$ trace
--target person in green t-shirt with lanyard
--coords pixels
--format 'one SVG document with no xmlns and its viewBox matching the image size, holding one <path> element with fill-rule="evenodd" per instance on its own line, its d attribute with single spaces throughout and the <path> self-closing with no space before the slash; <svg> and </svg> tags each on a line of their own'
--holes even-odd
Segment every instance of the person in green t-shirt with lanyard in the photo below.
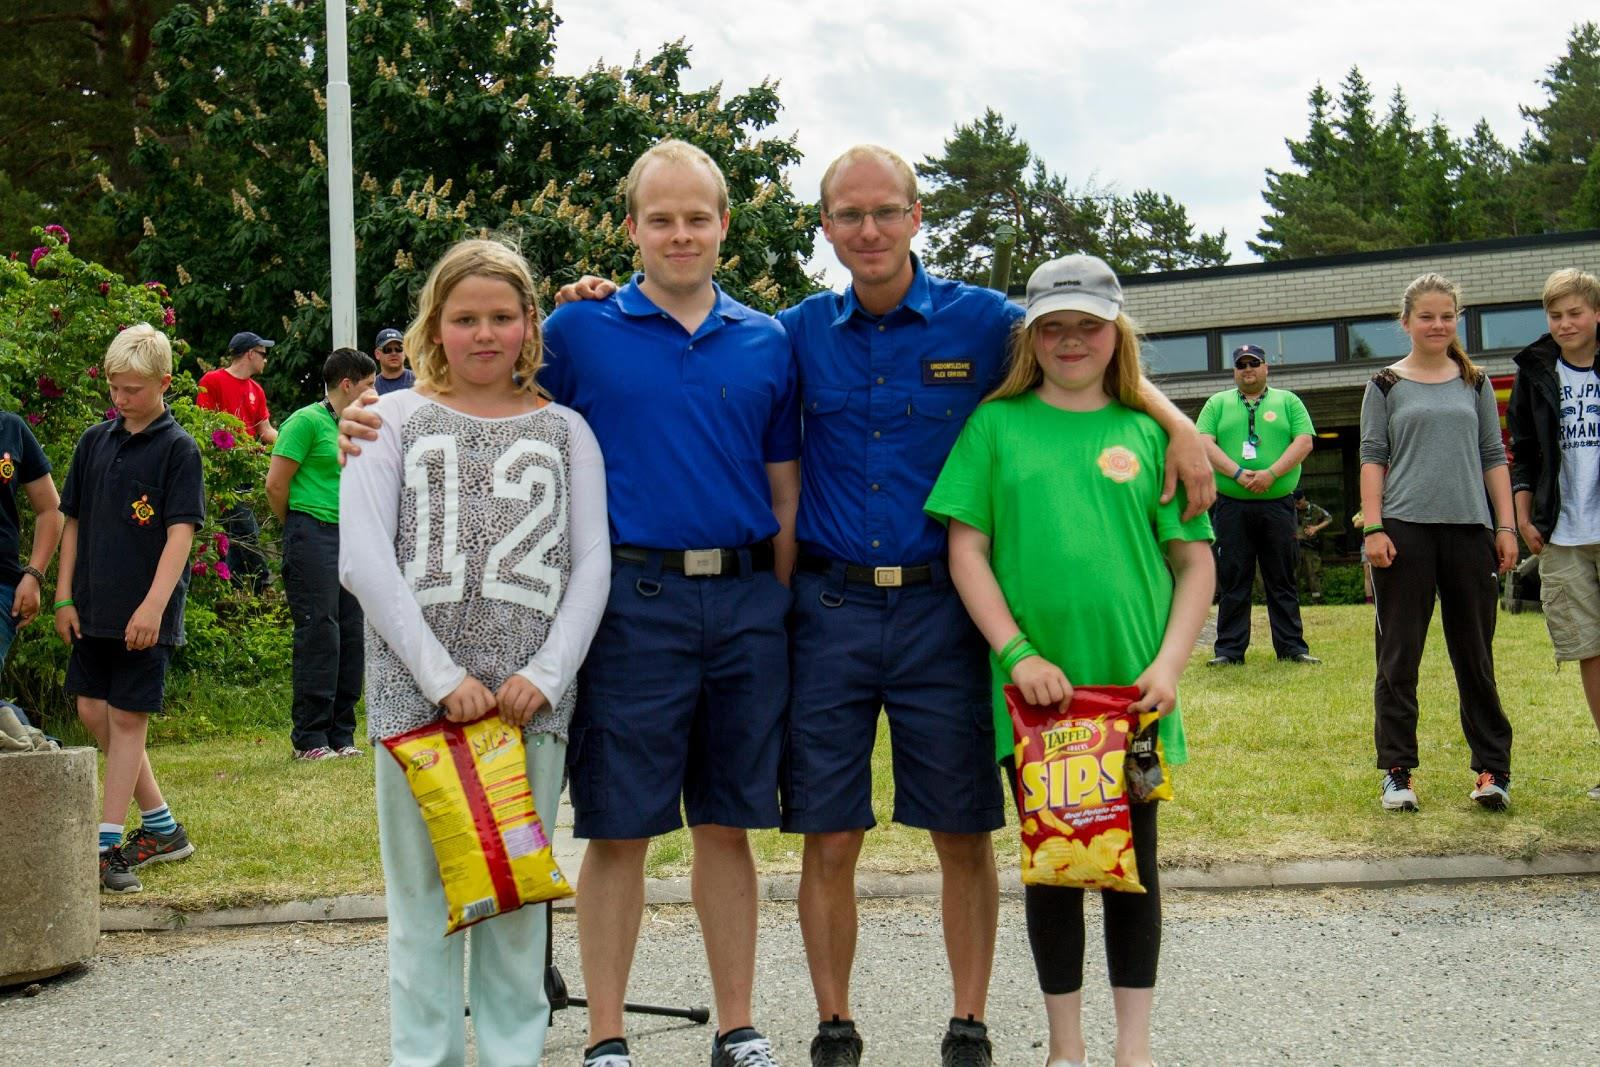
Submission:
<svg viewBox="0 0 1600 1067">
<path fill-rule="evenodd" d="M 338 575 L 340 474 L 337 420 L 347 405 L 373 384 L 378 366 L 371 356 L 349 347 L 335 350 L 324 363 L 325 398 L 295 411 L 279 429 L 265 485 L 270 507 L 283 526 L 282 575 L 293 622 L 292 717 L 291 741 L 295 760 L 315 760 L 362 755 L 354 743 L 355 705 L 361 694 L 364 668 L 364 620 L 357 598 L 341 587 Z"/>
<path fill-rule="evenodd" d="M 1184 523 L 1182 497 L 1160 504 L 1168 436 L 1144 410 L 1137 332 L 1122 311 L 1123 290 L 1109 266 L 1095 257 L 1077 255 L 1046 262 L 1029 278 L 1024 326 L 1014 332 L 1007 376 L 969 418 L 924 507 L 929 516 L 949 524 L 949 574 L 971 617 L 991 647 L 996 757 L 1014 771 L 1013 730 L 1001 688 L 1009 680 L 1031 703 L 1068 705 L 1075 685 L 1133 685 L 1142 693 L 1133 709 L 1160 712 L 1160 737 L 1169 766 L 1188 759 L 1176 687 L 1209 608 L 1214 579 L 1209 522 L 1203 513 Z M 1150 1017 L 1161 938 L 1155 802 L 1132 804 L 1134 850 L 1145 893 L 1102 892 L 1107 959 L 1117 1023 L 1117 1063 L 1150 1063 Z M 1029 884 L 1025 890 L 1028 932 L 1049 1023 L 1048 1062 L 1080 1064 L 1086 1059 L 1081 1017 L 1084 942 L 1083 889 Z"/>
<path fill-rule="evenodd" d="M 1273 644 L 1278 659 L 1316 665 L 1304 638 L 1297 591 L 1298 523 L 1291 495 L 1299 482 L 1302 461 L 1312 451 L 1314 427 L 1303 403 L 1292 391 L 1268 388 L 1265 351 L 1255 344 L 1243 344 L 1232 353 L 1236 387 L 1210 396 L 1195 423 L 1216 472 L 1218 498 L 1211 515 L 1216 539 L 1218 588 L 1217 635 L 1210 666 L 1243 663 L 1250 639 L 1251 582 L 1259 562 L 1266 597 Z"/>
</svg>

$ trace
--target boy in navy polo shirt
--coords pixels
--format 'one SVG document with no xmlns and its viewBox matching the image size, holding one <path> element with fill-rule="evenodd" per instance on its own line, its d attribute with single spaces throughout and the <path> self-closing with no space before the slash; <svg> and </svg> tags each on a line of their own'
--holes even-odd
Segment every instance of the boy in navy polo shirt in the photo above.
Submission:
<svg viewBox="0 0 1600 1067">
<path fill-rule="evenodd" d="M 183 859 L 194 851 L 181 825 L 174 820 L 156 782 L 144 749 L 149 715 L 161 709 L 166 668 L 173 648 L 184 642 L 183 615 L 190 550 L 197 527 L 204 521 L 204 488 L 199 448 L 167 411 L 163 397 L 171 381 L 171 347 L 166 337 L 146 323 L 119 332 L 105 354 L 104 369 L 118 417 L 91 427 L 78 441 L 62 494 L 61 510 L 66 517 L 58 571 L 58 591 L 68 594 L 55 602 L 55 630 L 72 649 L 65 689 L 76 696 L 79 716 L 106 754 L 104 802 L 100 832 L 101 888 L 114 893 L 137 892 L 143 887 L 132 869 L 149 862 Z M 141 827 L 123 841 L 123 822 L 130 799 L 137 799 L 142 814 Z"/>
<path fill-rule="evenodd" d="M 59 510 L 59 498 L 51 473 L 51 464 L 24 419 L 11 412 L 0 412 L 0 665 L 4 664 L 18 630 L 38 615 L 44 572 L 60 541 L 63 519 Z M 36 518 L 30 558 L 26 564 L 19 562 L 20 524 L 16 500 L 19 485 L 24 489 Z"/>
</svg>

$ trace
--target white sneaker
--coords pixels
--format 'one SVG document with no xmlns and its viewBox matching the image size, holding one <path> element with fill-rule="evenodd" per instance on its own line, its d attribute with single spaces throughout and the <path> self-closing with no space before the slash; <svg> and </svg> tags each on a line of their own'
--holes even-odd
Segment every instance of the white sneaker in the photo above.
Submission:
<svg viewBox="0 0 1600 1067">
<path fill-rule="evenodd" d="M 1418 797 L 1411 786 L 1411 768 L 1396 767 L 1391 769 L 1383 778 L 1381 792 L 1382 807 L 1388 811 L 1418 811 Z"/>
<path fill-rule="evenodd" d="M 1469 793 L 1469 797 L 1485 809 L 1498 812 L 1506 810 L 1509 805 L 1509 778 L 1489 772 L 1482 772 L 1477 777 L 1474 789 Z"/>
</svg>

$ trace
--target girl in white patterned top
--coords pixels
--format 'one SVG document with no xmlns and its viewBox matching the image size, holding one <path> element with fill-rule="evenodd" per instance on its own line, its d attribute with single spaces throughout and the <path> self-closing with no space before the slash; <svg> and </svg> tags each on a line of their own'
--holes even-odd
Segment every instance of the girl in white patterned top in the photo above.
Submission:
<svg viewBox="0 0 1600 1067">
<path fill-rule="evenodd" d="M 539 397 L 533 383 L 541 358 L 540 320 L 531 272 L 520 255 L 492 241 L 466 241 L 452 247 L 431 271 L 405 342 L 415 357 L 416 388 L 387 394 L 376 406 L 384 421 L 378 439 L 349 462 L 341 484 L 340 581 L 359 598 L 367 619 L 367 715 L 374 743 L 441 717 L 463 724 L 494 713 L 526 732 L 529 778 L 541 817 L 551 821 L 556 810 L 577 672 L 602 615 L 609 583 L 609 542 L 601 452 L 586 422 L 573 411 Z M 448 909 L 425 824 L 398 763 L 383 754 L 376 761 L 379 832 L 388 908 L 392 1050 L 395 1063 L 459 1063 L 465 1060 L 462 982 L 465 935 L 442 937 Z M 546 912 L 532 906 L 474 925 L 468 987 L 480 1064 L 536 1064 L 542 1054 L 548 1010 L 543 987 Z"/>
</svg>

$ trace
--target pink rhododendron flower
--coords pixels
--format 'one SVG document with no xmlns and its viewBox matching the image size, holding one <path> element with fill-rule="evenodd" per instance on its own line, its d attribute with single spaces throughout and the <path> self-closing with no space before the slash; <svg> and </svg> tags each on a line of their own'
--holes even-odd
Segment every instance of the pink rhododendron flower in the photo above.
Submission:
<svg viewBox="0 0 1600 1067">
<path fill-rule="evenodd" d="M 174 308 L 168 306 L 163 308 L 163 325 L 168 326 L 174 325 L 176 320 Z"/>
<path fill-rule="evenodd" d="M 48 254 L 49 248 L 42 246 L 34 248 L 30 256 L 30 268 L 36 268 L 37 264 Z"/>
<path fill-rule="evenodd" d="M 231 542 L 225 533 L 217 533 L 215 540 L 215 545 L 217 553 L 221 556 L 225 556 L 228 552 Z"/>
<path fill-rule="evenodd" d="M 99 374 L 99 367 L 96 365 L 92 365 L 86 368 L 86 373 L 92 378 L 98 378 Z"/>
<path fill-rule="evenodd" d="M 27 422 L 32 425 L 39 425 L 43 420 L 43 416 L 36 413 L 30 413 L 25 416 Z"/>
<path fill-rule="evenodd" d="M 211 435 L 211 439 L 215 447 L 222 450 L 228 450 L 235 447 L 236 440 L 233 434 L 228 429 L 217 429 Z"/>
<path fill-rule="evenodd" d="M 232 576 L 230 567 L 224 562 L 218 562 L 215 566 L 215 574 L 221 579 L 230 581 Z"/>
<path fill-rule="evenodd" d="M 116 407 L 111 407 L 105 410 L 105 419 L 110 420 L 117 418 L 120 413 Z"/>
<path fill-rule="evenodd" d="M 191 569 L 191 573 L 197 576 L 206 576 L 209 572 L 208 564 L 202 561 L 194 563 Z"/>
<path fill-rule="evenodd" d="M 109 294 L 111 287 L 110 282 L 102 281 L 99 285 L 99 290 L 102 296 Z"/>
<path fill-rule="evenodd" d="M 64 227 L 58 224 L 49 224 L 44 227 L 44 233 L 57 237 L 63 245 L 70 244 L 70 235 Z"/>
<path fill-rule="evenodd" d="M 42 396 L 48 399 L 57 399 L 64 395 L 63 390 L 49 377 L 45 375 L 40 375 L 37 380 L 37 386 Z"/>
</svg>

